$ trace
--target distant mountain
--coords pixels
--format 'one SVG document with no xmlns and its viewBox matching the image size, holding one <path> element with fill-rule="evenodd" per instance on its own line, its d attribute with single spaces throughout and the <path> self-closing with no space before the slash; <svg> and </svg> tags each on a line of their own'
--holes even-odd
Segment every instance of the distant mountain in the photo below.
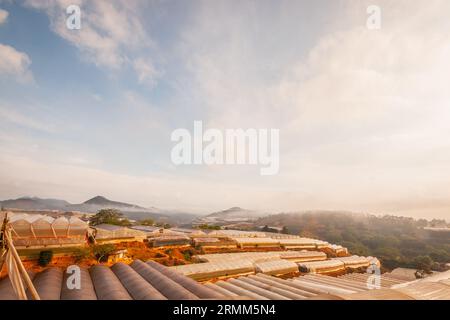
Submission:
<svg viewBox="0 0 450 320">
<path fill-rule="evenodd" d="M 163 211 L 156 208 L 146 208 L 133 204 L 115 201 L 110 200 L 102 196 L 97 196 L 80 204 L 70 205 L 71 210 L 91 212 L 96 212 L 99 210 L 107 208 L 113 209 L 117 209 L 122 211 L 139 212 L 146 212 L 150 211 L 155 213 L 159 213 Z"/>
<path fill-rule="evenodd" d="M 37 210 L 78 211 L 88 213 L 96 213 L 102 209 L 115 209 L 119 210 L 130 219 L 136 220 L 151 219 L 175 225 L 189 223 L 199 216 L 179 211 L 164 210 L 153 207 L 147 208 L 132 204 L 110 200 L 102 196 L 97 196 L 80 204 L 72 204 L 64 200 L 52 199 L 43 199 L 35 197 L 22 197 L 22 198 L 0 201 L 0 205 L 6 209 Z"/>
<path fill-rule="evenodd" d="M 43 199 L 35 197 L 20 197 L 22 198 L 0 201 L 0 206 L 6 208 L 28 210 L 59 210 L 71 204 L 65 200 L 53 199 Z"/>
<path fill-rule="evenodd" d="M 110 200 L 102 196 L 97 196 L 93 198 L 84 202 L 84 204 L 93 205 L 111 206 L 122 207 L 132 207 L 138 209 L 145 209 L 145 208 L 135 205 L 121 202 L 115 201 Z"/>
<path fill-rule="evenodd" d="M 247 222 L 254 221 L 269 214 L 263 212 L 245 209 L 238 207 L 233 207 L 228 209 L 217 212 L 212 213 L 206 216 L 201 217 L 195 220 L 194 224 L 205 224 L 222 225 L 232 223 Z"/>
</svg>

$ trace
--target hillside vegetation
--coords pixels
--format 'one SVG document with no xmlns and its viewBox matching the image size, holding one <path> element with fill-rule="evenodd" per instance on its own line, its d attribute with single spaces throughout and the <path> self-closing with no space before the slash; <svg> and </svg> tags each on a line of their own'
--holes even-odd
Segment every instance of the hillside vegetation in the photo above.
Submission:
<svg viewBox="0 0 450 320">
<path fill-rule="evenodd" d="M 364 215 L 332 212 L 305 212 L 307 213 L 282 214 L 272 215 L 258 220 L 256 225 L 279 226 L 285 226 L 290 234 L 294 234 L 321 239 L 347 247 L 352 254 L 378 257 L 381 261 L 384 268 L 391 269 L 398 267 L 407 267 L 425 270 L 445 270 L 445 263 L 450 263 L 450 232 L 434 232 L 422 229 L 427 226 L 439 227 L 446 226 L 446 222 L 442 220 L 436 220 L 428 221 L 423 219 L 419 220 L 404 217 Z"/>
</svg>

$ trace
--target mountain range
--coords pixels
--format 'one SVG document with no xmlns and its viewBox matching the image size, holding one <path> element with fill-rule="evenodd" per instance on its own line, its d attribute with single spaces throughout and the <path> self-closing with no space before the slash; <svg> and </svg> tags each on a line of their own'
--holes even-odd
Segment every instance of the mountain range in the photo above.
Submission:
<svg viewBox="0 0 450 320">
<path fill-rule="evenodd" d="M 153 207 L 148 208 L 128 203 L 110 200 L 102 196 L 97 196 L 79 204 L 72 204 L 64 200 L 54 199 L 44 199 L 36 197 L 23 197 L 15 199 L 0 201 L 0 206 L 6 209 L 35 210 L 37 211 L 48 210 L 55 210 L 64 212 L 71 211 L 76 211 L 88 213 L 96 213 L 102 209 L 115 209 L 119 210 L 130 219 L 136 220 L 151 219 L 163 222 L 171 223 L 175 222 L 180 223 L 188 223 L 198 217 L 197 215 L 190 213 L 177 211 L 165 210 Z"/>
<path fill-rule="evenodd" d="M 23 197 L 15 199 L 0 201 L 0 206 L 6 209 L 14 209 L 34 211 L 40 211 L 51 210 L 65 212 L 69 212 L 73 211 L 93 214 L 102 209 L 116 209 L 122 212 L 128 218 L 134 220 L 152 219 L 158 222 L 162 222 L 177 225 L 201 224 L 220 225 L 225 225 L 233 223 L 250 222 L 267 215 L 267 213 L 235 207 L 220 211 L 215 212 L 205 216 L 179 211 L 169 210 L 165 210 L 154 207 L 144 207 L 134 204 L 110 200 L 102 196 L 96 196 L 80 204 L 72 204 L 67 201 L 58 199 L 44 199 L 36 197 Z"/>
</svg>

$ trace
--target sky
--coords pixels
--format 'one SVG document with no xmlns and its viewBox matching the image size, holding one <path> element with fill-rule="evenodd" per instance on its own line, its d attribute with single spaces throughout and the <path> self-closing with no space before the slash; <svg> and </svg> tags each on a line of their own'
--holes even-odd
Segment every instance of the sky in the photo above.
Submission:
<svg viewBox="0 0 450 320">
<path fill-rule="evenodd" d="M 73 203 L 80 203 L 96 195 L 141 205 L 199 213 L 207 213 L 235 206 L 268 212 L 280 212 L 322 209 L 450 219 L 450 2 L 446 0 L 279 1 L 271 0 L 166 1 L 0 0 L 0 199 L 33 196 L 64 199 Z M 178 128 L 193 130 L 194 120 L 201 120 L 204 127 L 222 130 L 239 128 L 280 129 L 280 167 L 277 175 L 261 176 L 258 165 L 175 165 L 171 160 L 171 133 Z M 81 30 L 71 30 L 66 27 L 66 7 L 75 3 L 81 8 Z M 374 4 L 381 9 L 381 29 L 367 29 L 367 7 Z"/>
</svg>

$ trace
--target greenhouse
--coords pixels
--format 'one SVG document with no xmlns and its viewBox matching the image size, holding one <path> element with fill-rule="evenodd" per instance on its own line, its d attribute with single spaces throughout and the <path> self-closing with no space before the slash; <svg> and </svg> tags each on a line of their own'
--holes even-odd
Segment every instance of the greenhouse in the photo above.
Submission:
<svg viewBox="0 0 450 320">
<path fill-rule="evenodd" d="M 233 249 L 237 247 L 236 242 L 229 240 L 225 239 L 213 238 L 206 238 L 202 237 L 200 238 L 193 238 L 193 243 L 195 247 L 200 246 L 204 249 L 220 248 L 224 248 Z"/>
<path fill-rule="evenodd" d="M 265 237 L 269 237 L 275 239 L 296 239 L 301 238 L 300 236 L 296 235 L 280 233 L 270 232 L 264 232 L 265 236 Z"/>
<path fill-rule="evenodd" d="M 148 226 L 139 225 L 135 226 L 131 226 L 130 228 L 132 229 L 141 231 L 146 233 L 149 235 L 157 234 L 163 232 L 160 230 L 164 230 L 160 227 L 152 226 Z"/>
<path fill-rule="evenodd" d="M 171 267 L 176 271 L 184 275 L 196 280 L 201 281 L 216 278 L 235 276 L 246 274 L 253 274 L 255 270 L 252 262 L 248 261 L 225 261 L 221 262 L 212 262 L 193 264 L 183 265 Z"/>
<path fill-rule="evenodd" d="M 258 273 L 262 273 L 272 275 L 280 275 L 299 271 L 298 266 L 297 264 L 291 261 L 280 259 L 276 259 L 278 260 L 272 260 L 260 262 L 256 262 L 255 265 L 255 271 Z"/>
<path fill-rule="evenodd" d="M 301 251 L 279 251 L 257 252 L 246 252 L 228 253 L 206 254 L 194 256 L 197 261 L 208 262 L 234 261 L 238 260 L 241 261 L 245 260 L 253 262 L 265 260 L 283 259 L 290 260 L 294 262 L 308 261 L 325 260 L 327 258 L 325 253 L 316 251 L 307 251 L 305 250 Z"/>
<path fill-rule="evenodd" d="M 209 238 L 210 237 L 221 237 L 238 238 L 242 237 L 243 238 L 254 238 L 259 237 L 263 238 L 267 236 L 264 232 L 252 231 L 231 230 L 215 230 L 208 233 Z"/>
<path fill-rule="evenodd" d="M 191 237 L 203 237 L 207 234 L 206 233 L 199 229 L 180 228 L 172 228 L 168 230 L 175 232 L 185 234 Z"/>
<path fill-rule="evenodd" d="M 313 249 L 322 248 L 325 244 L 328 245 L 326 242 L 314 239 L 304 238 L 288 238 L 284 239 L 279 239 L 279 242 L 282 247 L 286 249 Z"/>
<path fill-rule="evenodd" d="M 232 238 L 237 244 L 241 249 L 247 248 L 264 247 L 279 247 L 279 240 L 265 237 L 266 238 L 260 237 L 238 237 L 236 238 Z"/>
<path fill-rule="evenodd" d="M 190 243 L 190 239 L 188 236 L 180 234 L 180 235 L 175 234 L 173 235 L 166 235 L 156 236 L 148 239 L 150 244 L 154 247 L 173 246 L 180 246 L 189 245 Z"/>
<path fill-rule="evenodd" d="M 303 250 L 301 251 L 286 251 L 280 252 L 279 256 L 282 260 L 283 259 L 289 260 L 295 262 L 318 261 L 325 260 L 327 259 L 327 255 L 323 252 L 317 251 L 313 251 Z"/>
<path fill-rule="evenodd" d="M 274 251 L 270 252 L 248 252 L 228 253 L 206 254 L 194 256 L 198 261 L 211 262 L 236 261 L 248 261 L 253 263 L 258 260 L 278 259 L 280 256 L 280 251 Z"/>
<path fill-rule="evenodd" d="M 340 245 L 333 244 L 329 246 L 329 248 L 331 251 L 332 252 L 338 255 L 338 256 L 343 255 L 347 255 L 348 253 L 348 249 Z"/>
<path fill-rule="evenodd" d="M 219 238 L 209 237 L 202 237 L 200 238 L 195 238 L 193 241 L 193 242 L 195 246 L 208 244 L 212 244 L 219 243 L 221 240 Z"/>
<path fill-rule="evenodd" d="M 49 216 L 37 214 L 17 214 L 9 213 L 9 222 L 14 242 L 17 247 L 46 247 L 66 245 L 81 245 L 85 244 L 88 227 L 87 223 L 75 217 L 68 218 L 61 216 L 55 219 Z"/>
<path fill-rule="evenodd" d="M 331 260 L 337 260 L 343 262 L 346 268 L 355 268 L 368 267 L 373 263 L 375 263 L 375 265 L 379 266 L 380 264 L 377 258 L 371 257 L 365 257 L 354 255 L 352 256 L 335 258 Z"/>
<path fill-rule="evenodd" d="M 345 269 L 345 264 L 342 262 L 338 260 L 324 260 L 326 261 L 322 261 L 304 262 L 298 263 L 299 268 L 301 272 L 310 273 L 320 273 L 320 274 L 337 272 L 346 270 Z"/>
<path fill-rule="evenodd" d="M 102 224 L 94 226 L 94 234 L 96 241 L 105 243 L 106 242 L 113 242 L 134 241 L 142 241 L 147 238 L 147 234 L 145 232 L 121 226 L 112 225 L 108 224 Z"/>
</svg>

